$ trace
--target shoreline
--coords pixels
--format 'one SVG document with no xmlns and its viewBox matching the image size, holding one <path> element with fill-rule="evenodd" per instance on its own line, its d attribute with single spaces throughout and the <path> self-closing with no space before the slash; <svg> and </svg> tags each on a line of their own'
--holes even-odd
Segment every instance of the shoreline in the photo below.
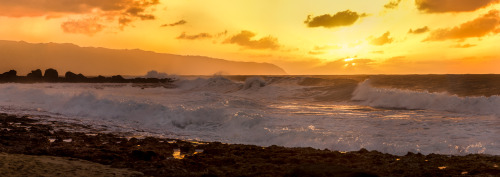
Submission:
<svg viewBox="0 0 500 177">
<path fill-rule="evenodd" d="M 50 156 L 79 159 L 108 166 L 112 168 L 125 169 L 140 172 L 146 176 L 301 176 L 305 175 L 316 176 L 329 176 L 333 175 L 342 176 L 500 176 L 500 155 L 473 154 L 462 156 L 432 154 L 426 155 L 410 153 L 403 156 L 392 155 L 364 149 L 357 151 L 343 152 L 310 148 L 290 148 L 278 146 L 261 147 L 253 145 L 225 144 L 218 142 L 192 142 L 175 139 L 147 137 L 143 139 L 132 138 L 128 139 L 115 134 L 107 133 L 89 134 L 78 132 L 69 132 L 62 130 L 55 130 L 53 125 L 45 124 L 40 124 L 38 120 L 31 119 L 27 116 L 16 116 L 0 113 L 0 153 L 34 155 L 43 158 Z M 141 176 L 138 172 L 130 176 Z M 0 157 L 0 167 L 2 162 Z"/>
</svg>

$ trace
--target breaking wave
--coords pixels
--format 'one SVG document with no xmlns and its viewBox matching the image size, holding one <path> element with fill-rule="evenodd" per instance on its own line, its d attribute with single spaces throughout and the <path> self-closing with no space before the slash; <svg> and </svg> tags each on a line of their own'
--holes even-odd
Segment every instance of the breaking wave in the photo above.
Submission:
<svg viewBox="0 0 500 177">
<path fill-rule="evenodd" d="M 220 137 L 225 138 L 231 137 L 231 130 L 236 130 L 240 131 L 253 128 L 257 125 L 261 123 L 262 116 L 258 114 L 249 114 L 242 112 L 235 112 L 229 111 L 222 105 L 213 105 L 193 107 L 188 107 L 183 105 L 171 106 L 167 106 L 157 103 L 123 99 L 112 99 L 100 97 L 95 93 L 91 91 L 85 91 L 80 93 L 70 94 L 63 94 L 57 93 L 53 94 L 47 93 L 42 89 L 22 88 L 15 86 L 0 87 L 0 107 L 18 107 L 33 112 L 31 113 L 43 112 L 55 115 L 63 115 L 66 117 L 75 117 L 91 119 L 106 120 L 120 122 L 138 123 L 144 128 L 162 130 L 175 129 L 200 131 L 204 129 L 219 132 L 224 132 L 228 137 Z"/>
<path fill-rule="evenodd" d="M 387 88 L 380 88 L 372 87 L 369 80 L 360 83 L 353 93 L 352 100 L 361 101 L 362 104 L 374 107 L 409 109 L 421 109 L 447 111 L 461 113 L 466 113 L 484 115 L 500 115 L 500 96 L 492 96 L 488 97 L 482 96 L 474 96 L 460 97 L 456 95 L 451 95 L 447 93 L 433 93 L 425 91 L 416 91 Z"/>
</svg>

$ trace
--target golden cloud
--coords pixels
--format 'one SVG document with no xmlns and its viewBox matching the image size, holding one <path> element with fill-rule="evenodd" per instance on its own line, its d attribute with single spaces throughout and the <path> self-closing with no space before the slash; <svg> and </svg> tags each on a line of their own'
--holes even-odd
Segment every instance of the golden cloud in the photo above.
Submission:
<svg viewBox="0 0 500 177">
<path fill-rule="evenodd" d="M 415 29 L 415 30 L 411 29 L 407 32 L 409 33 L 414 34 L 420 34 L 430 31 L 430 30 L 426 25 L 425 27 Z"/>
<path fill-rule="evenodd" d="M 181 21 L 178 21 L 174 23 L 168 24 L 164 24 L 160 26 L 162 27 L 174 26 L 183 25 L 187 23 L 187 21 L 183 20 L 179 20 Z"/>
<path fill-rule="evenodd" d="M 326 14 L 319 16 L 313 17 L 312 18 L 310 14 L 304 22 L 309 27 L 321 27 L 330 28 L 344 26 L 349 26 L 353 24 L 361 17 L 363 17 L 367 15 L 365 14 L 358 14 L 357 12 L 353 12 L 349 10 L 345 10 L 347 11 L 338 12 L 334 15 Z"/>
<path fill-rule="evenodd" d="M 72 15 L 99 16 L 95 18 L 101 18 L 111 22 L 118 22 L 118 24 L 121 28 L 136 20 L 154 20 L 155 16 L 151 14 L 151 8 L 159 4 L 159 0 L 52 0 L 48 1 L 42 0 L 8 0 L 6 1 L 0 1 L 0 16 L 13 17 L 27 17 L 46 16 L 47 18 L 62 17 L 66 15 Z M 87 31 L 96 32 L 103 30 L 97 26 L 99 25 L 92 24 L 87 20 L 69 20 L 61 25 L 64 31 L 72 33 L 75 31 L 79 31 L 83 32 Z M 84 28 L 80 30 L 75 29 L 78 27 Z"/>
<path fill-rule="evenodd" d="M 390 36 L 390 32 L 388 31 L 381 36 L 372 40 L 370 43 L 370 44 L 375 45 L 380 45 L 378 46 L 388 44 L 393 42 L 393 38 L 388 37 Z"/>
<path fill-rule="evenodd" d="M 326 53 L 323 51 L 309 51 L 308 54 L 313 55 L 321 55 Z"/>
<path fill-rule="evenodd" d="M 212 35 L 211 35 L 207 33 L 201 33 L 194 35 L 187 35 L 184 31 L 181 35 L 176 38 L 177 39 L 185 39 L 190 40 L 205 39 L 212 38 Z"/>
<path fill-rule="evenodd" d="M 99 19 L 97 18 L 86 18 L 84 19 L 67 21 L 61 24 L 61 27 L 65 33 L 78 33 L 85 34 L 91 36 L 103 30 L 104 26 L 98 23 Z"/>
<path fill-rule="evenodd" d="M 280 48 L 277 38 L 275 38 L 271 36 L 264 37 L 257 40 L 257 39 L 253 40 L 253 39 L 256 35 L 255 33 L 248 31 L 243 30 L 245 31 L 242 31 L 238 34 L 226 39 L 224 43 L 227 43 L 236 44 L 246 48 L 253 49 L 272 49 L 274 50 Z"/>
<path fill-rule="evenodd" d="M 466 44 L 460 45 L 462 44 L 458 44 L 450 47 L 457 48 L 468 48 L 477 46 L 478 45 L 472 44 Z"/>
<path fill-rule="evenodd" d="M 454 28 L 438 29 L 432 32 L 428 38 L 423 41 L 439 41 L 451 39 L 463 39 L 473 37 L 481 37 L 493 32 L 494 33 L 496 29 L 500 24 L 500 18 L 498 10 L 492 10 L 486 14 L 482 16 L 471 21 L 466 22 Z"/>
<path fill-rule="evenodd" d="M 500 1 L 498 0 L 415 0 L 415 3 L 417 7 L 420 11 L 424 11 L 430 13 L 456 12 L 463 12 L 474 11 L 478 9 L 483 8 L 492 4 L 498 3 Z"/>
<path fill-rule="evenodd" d="M 390 9 L 394 9 L 400 5 L 398 4 L 402 1 L 400 0 L 396 0 L 398 1 L 390 1 L 388 4 L 384 5 L 384 8 Z"/>
</svg>

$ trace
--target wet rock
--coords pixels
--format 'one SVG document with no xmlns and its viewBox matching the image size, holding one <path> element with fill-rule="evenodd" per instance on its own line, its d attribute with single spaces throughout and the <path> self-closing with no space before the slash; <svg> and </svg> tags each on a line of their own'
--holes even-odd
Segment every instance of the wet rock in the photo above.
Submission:
<svg viewBox="0 0 500 177">
<path fill-rule="evenodd" d="M 155 152 L 151 151 L 147 151 L 133 150 L 131 154 L 132 158 L 134 158 L 136 160 L 151 161 L 153 158 L 158 156 Z"/>
<path fill-rule="evenodd" d="M 180 147 L 181 154 L 182 153 L 193 153 L 195 151 L 195 147 L 191 144 L 186 144 Z"/>
<path fill-rule="evenodd" d="M 308 164 L 306 165 L 298 166 L 286 174 L 285 173 L 285 177 L 305 177 L 303 176 L 312 177 L 329 177 L 333 176 L 340 177 L 377 177 L 377 175 L 362 171 L 362 170 L 348 168 L 348 167 L 336 165 L 334 164 Z"/>
<path fill-rule="evenodd" d="M 310 148 L 289 148 L 278 146 L 262 147 L 253 145 L 223 144 L 218 142 L 210 143 L 194 143 L 187 141 L 165 139 L 149 137 L 142 139 L 132 138 L 128 140 L 118 135 L 106 133 L 87 133 L 60 131 L 54 131 L 52 125 L 42 125 L 27 116 L 21 118 L 0 113 L 0 152 L 40 155 L 61 156 L 77 158 L 108 165 L 118 168 L 128 168 L 143 172 L 147 176 L 373 176 L 377 175 L 384 176 L 461 176 L 466 171 L 466 175 L 479 176 L 500 176 L 500 156 L 483 155 L 475 154 L 464 156 L 453 156 L 434 154 L 426 155 L 409 153 L 404 156 L 398 156 L 362 149 L 358 151 L 343 153 L 337 151 L 321 150 Z M 180 148 L 185 156 L 182 160 L 172 158 L 173 148 Z M 192 154 L 193 149 L 203 149 L 202 153 Z M 57 142 L 50 143 L 48 138 L 56 138 Z M 68 138 L 73 141 L 65 142 Z M 30 127 L 28 132 L 26 126 Z"/>
</svg>

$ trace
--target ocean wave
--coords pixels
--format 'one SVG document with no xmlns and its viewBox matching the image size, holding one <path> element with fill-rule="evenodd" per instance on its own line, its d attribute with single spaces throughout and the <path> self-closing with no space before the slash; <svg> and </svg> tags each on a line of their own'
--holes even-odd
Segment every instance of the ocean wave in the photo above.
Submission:
<svg viewBox="0 0 500 177">
<path fill-rule="evenodd" d="M 360 83 L 355 90 L 351 99 L 355 101 L 360 101 L 362 104 L 374 107 L 407 109 L 419 109 L 434 110 L 483 115 L 500 115 L 500 96 L 492 96 L 488 97 L 482 96 L 471 96 L 461 97 L 442 92 L 438 93 L 433 93 L 426 91 L 416 91 L 388 88 L 378 88 L 371 86 L 369 79 Z"/>
<path fill-rule="evenodd" d="M 107 95 L 115 99 L 99 97 L 97 93 L 89 90 L 71 94 L 55 93 L 46 93 L 43 89 L 23 88 L 15 86 L 0 87 L 0 106 L 13 106 L 20 107 L 24 109 L 30 109 L 35 113 L 39 111 L 67 117 L 74 117 L 122 122 L 137 123 L 145 128 L 156 129 L 172 129 L 172 128 L 198 131 L 203 129 L 212 131 L 235 130 L 241 130 L 253 128 L 261 122 L 261 116 L 258 114 L 250 114 L 242 112 L 234 112 L 226 110 L 224 105 L 220 106 L 207 105 L 205 106 L 187 106 L 182 105 L 172 106 L 166 106 L 158 103 L 150 102 L 143 102 L 135 100 L 123 98 Z"/>
</svg>

